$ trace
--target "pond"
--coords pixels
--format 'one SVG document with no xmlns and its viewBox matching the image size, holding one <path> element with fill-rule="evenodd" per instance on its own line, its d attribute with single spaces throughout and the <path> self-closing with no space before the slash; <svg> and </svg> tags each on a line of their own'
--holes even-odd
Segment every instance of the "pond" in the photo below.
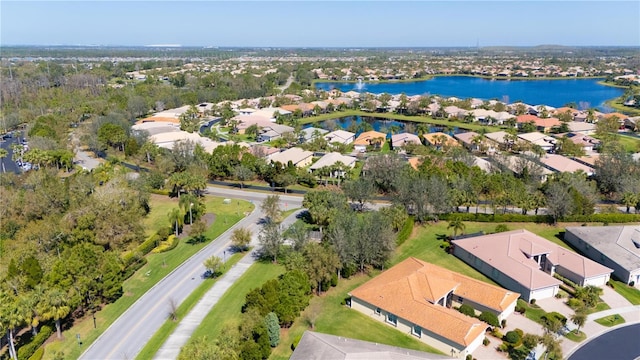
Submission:
<svg viewBox="0 0 640 360">
<path fill-rule="evenodd" d="M 488 79 L 464 76 L 438 76 L 428 80 L 405 82 L 388 82 L 380 83 L 376 82 L 352 83 L 316 82 L 316 88 L 326 90 L 336 88 L 343 92 L 352 91 L 361 92 L 399 94 L 404 93 L 408 95 L 438 95 L 446 97 L 452 96 L 464 99 L 466 98 L 495 99 L 508 103 L 519 101 L 532 105 L 538 105 L 542 104 L 557 107 L 573 102 L 580 108 L 596 107 L 602 111 L 611 112 L 610 108 L 605 105 L 605 101 L 619 97 L 624 93 L 624 89 L 606 86 L 599 84 L 602 79 L 589 78 L 585 79 L 531 80 L 502 80 Z"/>
</svg>

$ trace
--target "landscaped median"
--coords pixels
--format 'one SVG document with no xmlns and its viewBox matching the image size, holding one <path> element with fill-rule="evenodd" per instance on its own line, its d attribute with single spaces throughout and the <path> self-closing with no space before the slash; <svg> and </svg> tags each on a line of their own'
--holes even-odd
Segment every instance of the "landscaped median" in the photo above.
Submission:
<svg viewBox="0 0 640 360">
<path fill-rule="evenodd" d="M 147 255 L 147 263 L 123 283 L 123 296 L 113 303 L 109 304 L 95 314 L 95 328 L 93 318 L 88 314 L 83 318 L 75 321 L 74 326 L 63 332 L 63 340 L 52 342 L 46 345 L 44 359 L 54 359 L 57 353 L 63 353 L 65 358 L 77 358 L 121 315 L 145 293 L 164 277 L 189 258 L 211 242 L 209 241 L 192 244 L 182 240 L 176 248 L 168 252 Z M 250 212 L 254 205 L 246 201 L 235 201 L 227 205 L 222 205 L 223 198 L 213 197 L 205 197 L 206 211 L 215 213 L 215 220 L 206 233 L 206 239 L 215 239 L 243 218 L 245 213 Z M 162 196 L 153 195 L 150 200 L 151 211 L 145 220 L 145 226 L 148 230 L 147 234 L 151 234 L 161 227 L 170 225 L 166 215 L 171 208 L 178 206 L 178 200 Z"/>
<path fill-rule="evenodd" d="M 624 323 L 625 323 L 625 319 L 620 315 L 618 314 L 615 314 L 593 320 L 597 323 L 604 326 L 611 327 Z"/>
</svg>

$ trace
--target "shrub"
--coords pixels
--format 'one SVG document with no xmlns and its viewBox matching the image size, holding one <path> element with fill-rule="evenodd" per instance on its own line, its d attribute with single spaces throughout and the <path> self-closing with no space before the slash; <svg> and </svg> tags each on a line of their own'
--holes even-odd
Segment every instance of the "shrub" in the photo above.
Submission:
<svg viewBox="0 0 640 360">
<path fill-rule="evenodd" d="M 505 328 L 507 324 L 507 320 L 506 319 L 502 319 L 501 322 L 501 328 Z"/>
<path fill-rule="evenodd" d="M 519 346 L 522 340 L 521 336 L 518 332 L 514 331 L 510 331 L 505 334 L 503 340 L 509 343 L 514 347 L 515 347 Z"/>
<path fill-rule="evenodd" d="M 295 337 L 291 345 L 291 349 L 294 350 L 298 345 L 301 340 L 301 338 L 303 334 L 300 334 Z"/>
<path fill-rule="evenodd" d="M 43 325 L 37 335 L 34 336 L 30 342 L 18 348 L 17 350 L 18 360 L 27 360 L 32 357 L 41 346 L 53 333 L 53 328 L 47 325 Z"/>
<path fill-rule="evenodd" d="M 170 235 L 165 241 L 161 242 L 159 246 L 152 250 L 153 253 L 160 253 L 169 251 L 175 248 L 179 243 L 179 238 L 174 235 Z"/>
<path fill-rule="evenodd" d="M 576 309 L 580 307 L 584 306 L 583 302 L 580 300 L 576 298 L 571 298 L 566 302 L 567 306 L 568 306 L 573 309 Z"/>
<path fill-rule="evenodd" d="M 535 297 L 534 299 L 531 299 L 530 302 L 531 305 L 535 305 L 536 301 Z"/>
<path fill-rule="evenodd" d="M 466 304 L 462 304 L 457 310 L 461 313 L 466 315 L 468 316 L 475 317 L 475 311 L 470 305 Z"/>
<path fill-rule="evenodd" d="M 468 360 L 473 360 L 473 356 L 471 354 L 467 354 L 465 359 Z"/>
<path fill-rule="evenodd" d="M 526 348 L 531 349 L 535 348 L 538 343 L 539 339 L 538 335 L 532 334 L 525 334 L 522 338 L 523 344 Z"/>
<path fill-rule="evenodd" d="M 512 331 L 514 331 L 519 334 L 521 338 L 524 336 L 524 333 L 522 329 L 517 328 Z"/>
<path fill-rule="evenodd" d="M 505 232 L 509 231 L 509 228 L 504 224 L 500 224 L 496 226 L 494 232 L 496 233 Z"/>
<path fill-rule="evenodd" d="M 486 336 L 483 340 L 483 344 L 484 346 L 488 346 L 490 343 L 490 341 Z"/>
<path fill-rule="evenodd" d="M 630 287 L 634 287 L 635 285 L 635 281 L 631 281 L 629 284 Z M 612 287 L 613 289 L 613 285 L 612 283 Z"/>
<path fill-rule="evenodd" d="M 563 297 L 561 293 L 557 293 L 555 296 L 555 298 L 560 299 Z"/>
<path fill-rule="evenodd" d="M 522 314 L 524 314 L 526 311 L 526 307 L 518 305 L 516 305 L 515 310 L 515 312 Z"/>
<path fill-rule="evenodd" d="M 397 246 L 399 246 L 405 242 L 411 235 L 413 231 L 414 225 L 414 218 L 410 215 L 405 221 L 402 227 L 398 233 L 396 242 Z"/>
<path fill-rule="evenodd" d="M 493 328 L 492 333 L 493 336 L 499 339 L 501 339 L 503 338 L 503 334 L 497 329 L 499 328 Z"/>
<path fill-rule="evenodd" d="M 42 346 L 40 347 L 39 347 L 29 359 L 30 360 L 40 360 L 43 358 L 44 354 L 44 347 Z"/>
<path fill-rule="evenodd" d="M 278 318 L 276 314 L 270 311 L 265 318 L 265 324 L 267 328 L 267 332 L 269 337 L 269 343 L 271 347 L 275 347 L 279 344 L 280 338 L 280 329 L 279 322 Z"/>
<path fill-rule="evenodd" d="M 509 349 L 509 345 L 507 343 L 503 343 L 499 345 L 497 349 L 500 352 L 507 352 Z"/>
<path fill-rule="evenodd" d="M 496 315 L 490 312 L 486 311 L 482 312 L 478 318 L 480 320 L 485 322 L 490 325 L 497 327 L 499 327 L 500 323 Z"/>
</svg>

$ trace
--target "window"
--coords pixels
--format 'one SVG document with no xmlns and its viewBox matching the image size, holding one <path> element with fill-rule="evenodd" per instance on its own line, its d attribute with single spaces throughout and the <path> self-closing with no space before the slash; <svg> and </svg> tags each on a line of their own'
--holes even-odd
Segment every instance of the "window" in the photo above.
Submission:
<svg viewBox="0 0 640 360">
<path fill-rule="evenodd" d="M 380 308 L 376 308 L 375 310 L 375 314 L 378 315 L 382 314 L 381 313 L 381 309 Z"/>
<path fill-rule="evenodd" d="M 397 317 L 394 315 L 390 313 L 388 314 L 387 315 L 387 322 L 388 322 L 394 325 L 397 325 Z"/>
<path fill-rule="evenodd" d="M 421 337 L 422 329 L 420 326 L 416 325 L 414 325 L 412 329 L 412 334 L 418 337 L 419 338 Z"/>
</svg>

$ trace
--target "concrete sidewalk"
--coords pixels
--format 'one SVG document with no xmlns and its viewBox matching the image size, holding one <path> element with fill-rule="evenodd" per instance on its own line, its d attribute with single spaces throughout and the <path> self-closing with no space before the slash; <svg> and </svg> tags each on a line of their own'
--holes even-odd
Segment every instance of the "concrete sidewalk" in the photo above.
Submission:
<svg viewBox="0 0 640 360">
<path fill-rule="evenodd" d="M 226 292 L 249 268 L 255 262 L 256 256 L 254 251 L 244 257 L 216 282 L 216 283 L 181 321 L 178 326 L 156 354 L 154 359 L 177 359 L 181 349 L 187 342 L 190 338 L 192 334 L 200 324 L 202 320 L 212 309 Z"/>
</svg>

